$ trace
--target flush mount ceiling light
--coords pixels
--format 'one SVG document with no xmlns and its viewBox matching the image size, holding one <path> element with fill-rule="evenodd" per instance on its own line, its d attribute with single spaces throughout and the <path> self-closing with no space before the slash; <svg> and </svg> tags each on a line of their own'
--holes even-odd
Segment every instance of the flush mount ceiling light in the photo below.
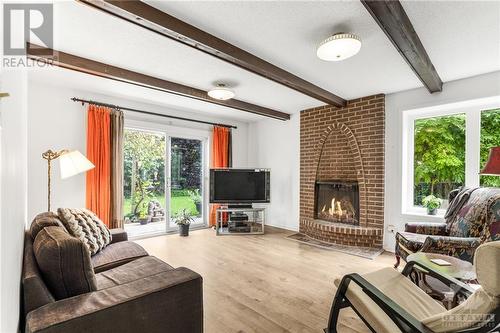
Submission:
<svg viewBox="0 0 500 333">
<path fill-rule="evenodd" d="M 208 95 L 213 98 L 215 99 L 222 100 L 228 100 L 234 97 L 235 93 L 229 89 L 227 88 L 225 84 L 217 84 L 217 86 L 209 91 L 208 90 Z"/>
<path fill-rule="evenodd" d="M 353 56 L 358 53 L 361 47 L 361 41 L 359 37 L 353 34 L 349 33 L 338 33 L 328 38 L 321 43 L 317 50 L 317 56 L 321 59 L 327 61 L 340 61 L 348 58 Z"/>
</svg>

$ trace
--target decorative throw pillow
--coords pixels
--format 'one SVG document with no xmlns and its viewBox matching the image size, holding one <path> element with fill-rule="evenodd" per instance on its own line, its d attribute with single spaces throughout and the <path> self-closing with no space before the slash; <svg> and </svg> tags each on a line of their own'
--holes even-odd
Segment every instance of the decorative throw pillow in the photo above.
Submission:
<svg viewBox="0 0 500 333">
<path fill-rule="evenodd" d="M 97 290 L 97 283 L 91 262 L 89 250 L 82 241 L 70 235 L 63 227 L 53 226 L 49 226 L 42 229 L 37 235 L 33 244 L 33 252 L 40 270 L 49 289 L 58 300 Z"/>
<path fill-rule="evenodd" d="M 70 234 L 79 239 L 89 248 L 91 255 L 93 255 L 105 248 L 111 241 L 111 233 L 104 223 L 92 212 L 86 209 L 81 209 L 59 208 L 58 213 L 60 219 Z"/>
<path fill-rule="evenodd" d="M 30 229 L 30 234 L 33 241 L 34 241 L 38 233 L 46 227 L 51 226 L 57 226 L 64 227 L 58 216 L 55 212 L 43 212 L 36 215 L 31 224 Z"/>
</svg>

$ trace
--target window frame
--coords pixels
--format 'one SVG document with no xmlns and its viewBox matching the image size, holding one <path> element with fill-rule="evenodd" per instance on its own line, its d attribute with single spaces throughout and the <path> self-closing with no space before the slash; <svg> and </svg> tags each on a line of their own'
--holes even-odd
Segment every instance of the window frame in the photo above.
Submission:
<svg viewBox="0 0 500 333">
<path fill-rule="evenodd" d="M 415 121 L 420 119 L 461 114 L 465 114 L 466 123 L 465 140 L 465 186 L 472 187 L 479 186 L 480 178 L 480 146 L 481 124 L 481 112 L 500 107 L 500 97 L 492 97 L 442 105 L 415 109 L 403 111 L 403 117 L 402 158 L 402 205 L 401 213 L 404 215 L 428 216 L 424 207 L 414 206 L 414 149 Z M 446 209 L 438 209 L 438 214 L 432 218 L 441 219 L 444 215 Z"/>
<path fill-rule="evenodd" d="M 211 132 L 206 129 L 177 126 L 162 122 L 163 121 L 154 122 L 148 118 L 146 119 L 139 119 L 130 117 L 125 119 L 124 124 L 124 128 L 134 130 L 157 133 L 162 133 L 166 137 L 165 164 L 165 194 L 166 201 L 170 200 L 168 196 L 170 177 L 170 152 L 171 148 L 170 143 L 170 137 L 201 140 L 202 144 L 202 153 L 203 159 L 202 174 L 203 220 L 203 224 L 195 224 L 191 226 L 193 230 L 199 228 L 207 228 L 209 221 L 209 179 L 210 157 L 211 146 L 210 142 Z M 170 202 L 166 202 L 166 208 L 168 211 L 165 231 L 160 234 L 168 233 L 177 229 L 171 225 L 170 217 Z"/>
</svg>

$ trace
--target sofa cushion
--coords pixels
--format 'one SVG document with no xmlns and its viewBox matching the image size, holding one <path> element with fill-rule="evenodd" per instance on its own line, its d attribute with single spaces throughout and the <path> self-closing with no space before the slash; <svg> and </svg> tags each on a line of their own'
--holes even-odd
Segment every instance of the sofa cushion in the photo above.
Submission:
<svg viewBox="0 0 500 333">
<path fill-rule="evenodd" d="M 471 193 L 469 200 L 465 203 L 455 216 L 452 221 L 449 221 L 449 236 L 456 237 L 482 237 L 484 226 L 488 227 L 491 222 L 492 214 L 491 208 L 496 205 L 496 202 L 500 201 L 500 189 L 490 188 L 480 188 Z"/>
<path fill-rule="evenodd" d="M 109 245 L 104 249 L 92 257 L 91 259 L 95 274 L 124 264 L 139 258 L 143 257 L 148 256 L 148 253 L 139 245 L 133 242 L 127 241 L 121 241 L 123 242 L 114 243 Z"/>
<path fill-rule="evenodd" d="M 31 232 L 26 230 L 25 236 L 23 263 L 22 277 L 21 281 L 22 287 L 22 297 L 23 301 L 24 317 L 31 311 L 47 304 L 54 302 L 55 300 L 45 283 L 37 264 L 33 251 L 33 242 L 31 238 Z"/>
<path fill-rule="evenodd" d="M 104 223 L 93 213 L 86 209 L 80 209 L 58 208 L 58 214 L 60 219 L 70 234 L 79 239 L 89 248 L 91 255 L 94 255 L 108 245 L 111 241 L 111 233 Z"/>
<path fill-rule="evenodd" d="M 33 246 L 33 250 L 38 266 L 47 285 L 56 299 L 62 299 L 93 291 L 97 289 L 96 281 L 90 259 L 90 254 L 88 249 L 82 241 L 68 234 L 63 227 L 50 226 L 45 228 L 39 232 L 35 239 Z"/>
<path fill-rule="evenodd" d="M 113 228 L 115 229 L 110 229 L 111 237 L 112 237 L 111 240 L 110 244 L 119 242 L 126 241 L 128 240 L 128 236 L 127 232 L 123 229 L 119 228 Z"/>
<path fill-rule="evenodd" d="M 104 271 L 100 273 L 96 274 L 97 288 L 100 290 L 128 283 L 148 276 L 152 276 L 165 271 L 173 270 L 173 267 L 153 256 L 147 256 L 135 260 L 118 267 Z"/>
<path fill-rule="evenodd" d="M 52 212 L 44 212 L 35 216 L 31 224 L 30 229 L 30 234 L 33 241 L 39 232 L 44 228 L 48 226 L 58 226 L 62 227 L 64 226 L 56 213 Z"/>
</svg>

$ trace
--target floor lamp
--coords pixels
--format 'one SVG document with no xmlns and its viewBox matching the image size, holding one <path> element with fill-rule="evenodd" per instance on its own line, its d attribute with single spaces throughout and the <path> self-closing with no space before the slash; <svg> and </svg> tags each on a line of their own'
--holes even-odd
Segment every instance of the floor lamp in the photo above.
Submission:
<svg viewBox="0 0 500 333">
<path fill-rule="evenodd" d="M 60 166 L 60 171 L 61 179 L 65 179 L 78 174 L 85 172 L 94 168 L 95 167 L 93 163 L 89 161 L 86 157 L 76 150 L 65 150 L 56 151 L 48 150 L 42 154 L 42 157 L 47 160 L 48 166 L 48 182 L 47 186 L 48 190 L 48 206 L 47 211 L 50 212 L 51 206 L 51 161 L 59 158 Z"/>
</svg>

